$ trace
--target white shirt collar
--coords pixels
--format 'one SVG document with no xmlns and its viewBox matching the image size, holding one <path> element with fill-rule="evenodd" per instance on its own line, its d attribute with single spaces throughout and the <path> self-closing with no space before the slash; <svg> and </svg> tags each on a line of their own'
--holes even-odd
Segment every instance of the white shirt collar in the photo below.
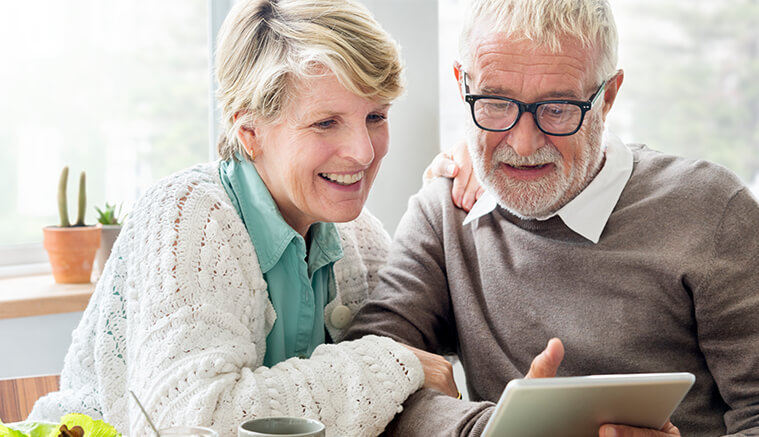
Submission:
<svg viewBox="0 0 759 437">
<path fill-rule="evenodd" d="M 606 158 L 603 167 L 589 185 L 573 199 L 552 215 L 541 219 L 546 220 L 557 214 L 567 226 L 575 232 L 594 243 L 598 243 L 602 232 L 621 194 L 631 175 L 633 166 L 633 153 L 612 133 L 605 130 L 603 140 L 606 151 Z M 492 212 L 498 205 L 496 197 L 486 191 L 474 205 L 464 221 L 463 225 Z"/>
</svg>

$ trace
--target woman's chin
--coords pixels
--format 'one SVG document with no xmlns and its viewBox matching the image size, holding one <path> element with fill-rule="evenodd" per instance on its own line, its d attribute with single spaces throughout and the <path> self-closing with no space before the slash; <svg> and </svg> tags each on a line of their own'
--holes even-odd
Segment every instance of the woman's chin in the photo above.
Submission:
<svg viewBox="0 0 759 437">
<path fill-rule="evenodd" d="M 363 209 L 368 197 L 369 178 L 365 178 L 355 183 L 348 185 L 343 185 L 328 181 L 322 180 L 322 186 L 313 192 L 317 194 L 311 198 L 313 207 L 318 206 L 319 213 L 314 215 L 321 217 L 319 221 L 326 222 L 348 222 L 358 217 Z"/>
<path fill-rule="evenodd" d="M 353 220 L 357 218 L 360 214 L 363 208 L 363 202 L 360 208 L 351 208 L 334 212 L 330 214 L 330 222 L 341 223 L 348 222 Z"/>
<path fill-rule="evenodd" d="M 326 202 L 327 207 L 322 208 L 321 221 L 339 223 L 352 221 L 359 216 L 365 204 L 365 200 L 354 199 L 350 201 L 334 202 Z"/>
</svg>

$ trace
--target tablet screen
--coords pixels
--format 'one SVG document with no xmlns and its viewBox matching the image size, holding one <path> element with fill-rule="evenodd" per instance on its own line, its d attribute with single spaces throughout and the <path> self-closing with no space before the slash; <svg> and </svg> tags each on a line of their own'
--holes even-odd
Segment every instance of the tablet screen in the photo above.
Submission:
<svg viewBox="0 0 759 437">
<path fill-rule="evenodd" d="M 662 427 L 687 393 L 695 380 L 694 374 L 686 373 L 653 373 L 649 374 L 603 375 L 512 380 L 505 389 L 483 433 L 483 437 L 517 436 L 522 437 L 594 437 L 598 435 L 598 429 L 602 424 L 611 423 L 658 429 Z"/>
</svg>

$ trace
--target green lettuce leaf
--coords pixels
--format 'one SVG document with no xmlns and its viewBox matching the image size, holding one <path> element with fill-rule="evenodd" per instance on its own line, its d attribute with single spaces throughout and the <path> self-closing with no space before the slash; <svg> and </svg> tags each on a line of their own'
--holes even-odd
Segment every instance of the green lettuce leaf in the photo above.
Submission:
<svg viewBox="0 0 759 437">
<path fill-rule="evenodd" d="M 47 422 L 21 422 L 5 425 L 0 422 L 0 437 L 55 437 L 60 425 Z"/>
<path fill-rule="evenodd" d="M 86 415 L 80 414 L 69 414 L 62 417 L 60 423 L 56 424 L 48 422 L 39 422 L 27 421 L 4 425 L 0 420 L 0 437 L 57 437 L 60 432 L 60 427 L 65 424 L 70 429 L 76 426 L 80 426 L 84 431 L 84 437 L 121 437 L 121 434 L 111 425 L 101 420 L 95 420 Z"/>
<path fill-rule="evenodd" d="M 65 425 L 70 429 L 76 426 L 80 426 L 84 431 L 84 437 L 118 437 L 122 435 L 112 426 L 102 420 L 95 420 L 88 416 L 83 414 L 69 414 L 62 417 L 60 425 Z"/>
<path fill-rule="evenodd" d="M 27 435 L 20 432 L 10 428 L 1 423 L 0 424 L 0 437 L 23 437 Z"/>
</svg>

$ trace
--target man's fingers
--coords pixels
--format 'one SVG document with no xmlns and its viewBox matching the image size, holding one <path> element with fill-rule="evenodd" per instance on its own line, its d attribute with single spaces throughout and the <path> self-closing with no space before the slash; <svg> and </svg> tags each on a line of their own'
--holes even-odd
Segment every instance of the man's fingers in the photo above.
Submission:
<svg viewBox="0 0 759 437">
<path fill-rule="evenodd" d="M 555 376 L 564 356 L 564 348 L 562 342 L 557 338 L 552 338 L 548 343 L 545 350 L 535 357 L 531 364 L 529 371 L 526 376 L 526 378 L 534 378 L 553 377 Z"/>
<path fill-rule="evenodd" d="M 661 430 L 657 431 L 658 430 L 640 428 L 618 425 L 604 425 L 599 428 L 599 437 L 679 437 L 680 433 L 677 427 L 676 427 L 669 421 Z"/>
</svg>

